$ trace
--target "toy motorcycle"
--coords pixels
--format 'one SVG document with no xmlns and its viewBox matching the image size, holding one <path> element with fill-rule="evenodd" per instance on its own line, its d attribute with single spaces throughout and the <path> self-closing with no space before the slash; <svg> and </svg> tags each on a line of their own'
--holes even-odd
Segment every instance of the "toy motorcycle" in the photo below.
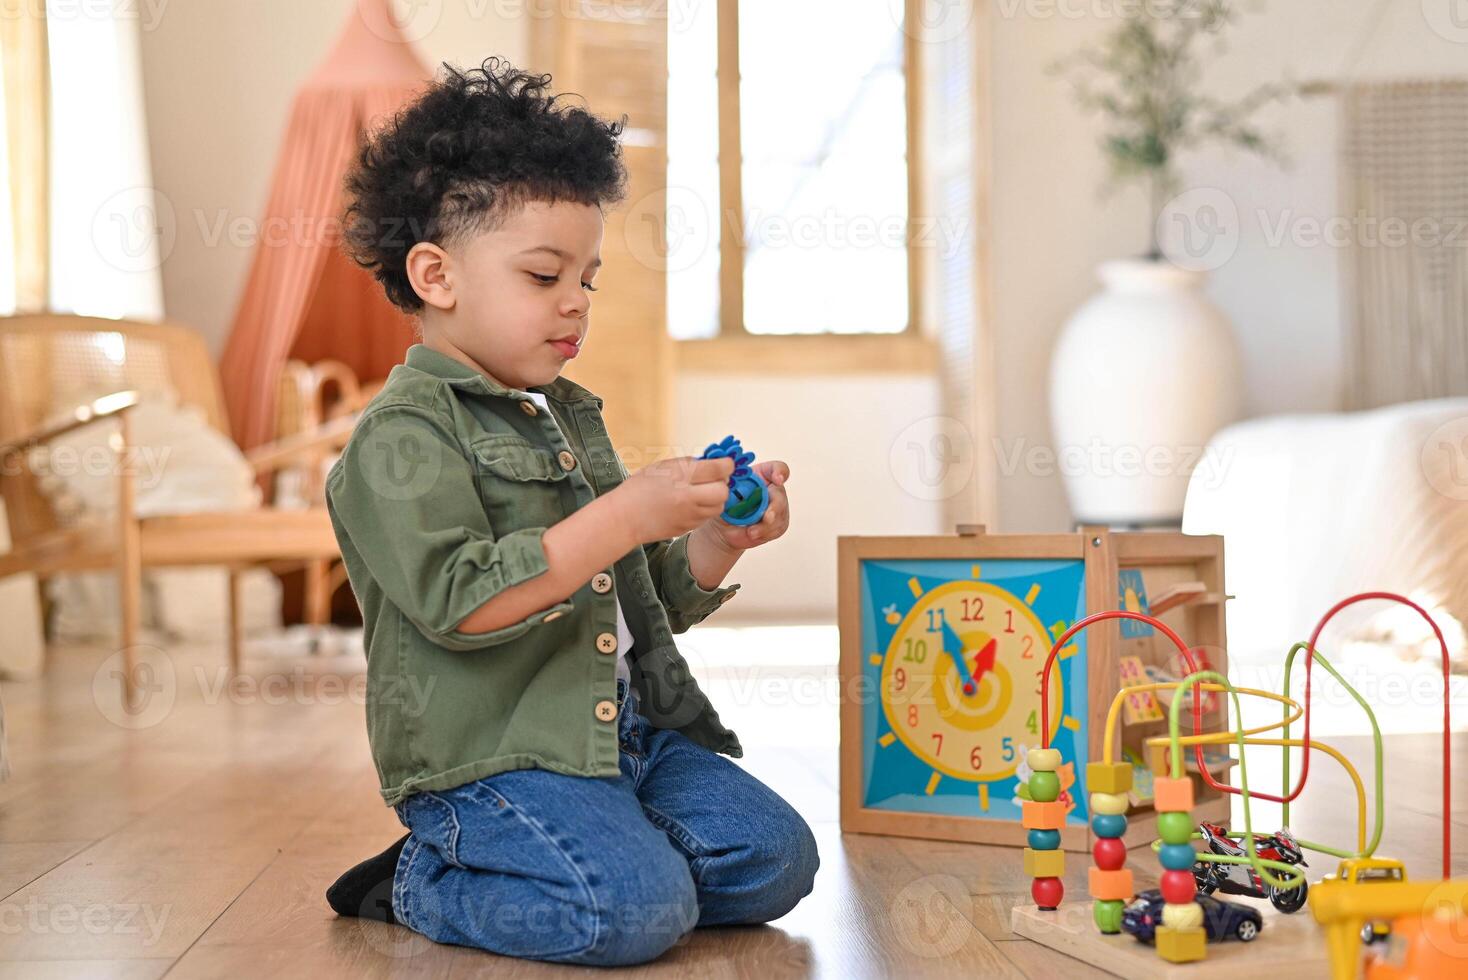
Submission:
<svg viewBox="0 0 1468 980">
<path fill-rule="evenodd" d="M 1266 885 L 1256 871 L 1248 864 L 1199 861 L 1192 868 L 1199 891 L 1207 895 L 1217 891 L 1227 894 L 1266 898 L 1282 913 L 1293 913 L 1305 906 L 1309 884 L 1304 881 L 1294 888 L 1280 889 Z M 1306 868 L 1302 849 L 1288 829 L 1284 827 L 1273 835 L 1255 837 L 1255 848 L 1258 857 Z M 1199 829 L 1211 852 L 1218 855 L 1246 856 L 1246 848 L 1228 836 L 1226 829 L 1220 825 L 1201 823 Z"/>
</svg>

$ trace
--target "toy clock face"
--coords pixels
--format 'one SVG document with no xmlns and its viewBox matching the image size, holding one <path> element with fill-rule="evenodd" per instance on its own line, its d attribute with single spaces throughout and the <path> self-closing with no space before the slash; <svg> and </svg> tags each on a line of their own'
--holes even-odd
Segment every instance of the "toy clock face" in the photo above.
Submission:
<svg viewBox="0 0 1468 980">
<path fill-rule="evenodd" d="M 843 757 L 854 760 L 860 809 L 1018 822 L 1022 816 L 1021 782 L 1026 778 L 1026 751 L 1042 744 L 1039 676 L 1054 641 L 1085 613 L 1085 567 L 1083 559 L 996 557 L 979 558 L 861 558 L 857 570 L 856 643 L 843 645 L 852 654 L 845 668 L 860 670 L 859 709 L 844 715 Z M 1060 750 L 1065 763 L 1060 770 L 1062 799 L 1073 801 L 1066 820 L 1081 826 L 1086 822 L 1084 772 L 1088 731 L 1087 643 L 1082 632 L 1059 650 L 1050 678 L 1050 745 Z"/>
<path fill-rule="evenodd" d="M 1022 747 L 1039 744 L 1040 712 L 1039 676 L 1050 647 L 1047 631 L 1028 605 L 1001 587 L 980 581 L 954 581 L 928 591 L 913 605 L 893 635 L 884 655 L 880 681 L 881 701 L 889 727 L 915 756 L 945 775 L 972 782 L 990 782 L 1014 777 L 1022 757 Z M 1060 673 L 1053 671 L 1050 696 L 1051 737 L 1058 731 L 1065 697 Z"/>
</svg>

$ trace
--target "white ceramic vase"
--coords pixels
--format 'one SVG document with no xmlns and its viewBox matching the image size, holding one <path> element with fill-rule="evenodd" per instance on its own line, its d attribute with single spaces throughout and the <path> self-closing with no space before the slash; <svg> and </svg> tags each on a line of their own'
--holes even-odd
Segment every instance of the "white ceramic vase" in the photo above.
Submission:
<svg viewBox="0 0 1468 980">
<path fill-rule="evenodd" d="M 1179 525 L 1190 474 L 1202 459 L 1210 436 L 1239 417 L 1241 384 L 1237 349 L 1228 319 L 1202 292 L 1206 274 L 1181 269 L 1165 261 L 1135 260 L 1106 261 L 1097 271 L 1104 288 L 1078 309 L 1062 329 L 1052 360 L 1050 400 L 1058 466 L 1064 480 L 1075 522 L 1122 526 Z"/>
</svg>

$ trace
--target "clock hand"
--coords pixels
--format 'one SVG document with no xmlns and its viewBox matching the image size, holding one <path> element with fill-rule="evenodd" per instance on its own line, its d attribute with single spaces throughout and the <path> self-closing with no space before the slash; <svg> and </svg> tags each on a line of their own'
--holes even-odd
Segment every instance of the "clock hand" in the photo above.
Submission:
<svg viewBox="0 0 1468 980">
<path fill-rule="evenodd" d="M 962 642 L 953 628 L 943 619 L 944 650 L 953 657 L 958 668 L 960 677 L 963 678 L 963 690 L 964 694 L 971 696 L 977 692 L 977 681 L 971 674 L 964 658 Z"/>
<path fill-rule="evenodd" d="M 975 656 L 975 667 L 974 680 L 976 684 L 982 679 L 983 675 L 994 668 L 997 652 L 997 638 L 992 636 L 985 645 Z"/>
</svg>

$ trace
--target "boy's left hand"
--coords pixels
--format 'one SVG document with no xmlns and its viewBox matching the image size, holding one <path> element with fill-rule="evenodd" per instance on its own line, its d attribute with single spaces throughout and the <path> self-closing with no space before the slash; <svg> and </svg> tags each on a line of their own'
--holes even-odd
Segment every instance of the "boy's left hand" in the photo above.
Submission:
<svg viewBox="0 0 1468 980">
<path fill-rule="evenodd" d="M 741 551 L 767 543 L 782 536 L 789 527 L 789 514 L 788 495 L 784 485 L 789 479 L 789 467 L 783 461 L 773 460 L 754 464 L 753 469 L 768 483 L 769 505 L 759 521 L 751 525 L 741 526 L 729 524 L 719 516 L 706 523 L 719 543 L 733 551 Z"/>
</svg>

